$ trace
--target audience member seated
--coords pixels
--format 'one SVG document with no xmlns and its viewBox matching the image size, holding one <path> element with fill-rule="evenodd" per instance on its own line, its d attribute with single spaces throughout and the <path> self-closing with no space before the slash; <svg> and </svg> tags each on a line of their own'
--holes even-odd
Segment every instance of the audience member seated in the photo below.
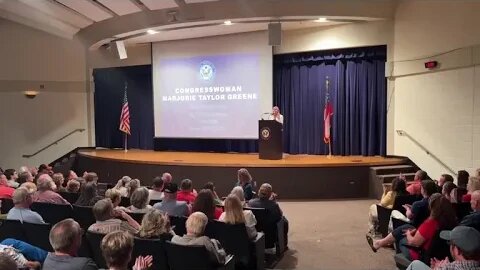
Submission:
<svg viewBox="0 0 480 270">
<path fill-rule="evenodd" d="M 239 186 L 235 186 L 230 193 L 230 195 L 234 195 L 235 196 L 241 201 L 243 207 L 244 206 L 246 205 L 246 203 L 244 195 L 243 188 Z"/>
<path fill-rule="evenodd" d="M 14 191 L 12 199 L 14 204 L 13 208 L 8 211 L 7 218 L 9 220 L 18 220 L 23 223 L 23 222 L 34 223 L 45 223 L 42 217 L 37 213 L 29 209 L 32 203 L 32 197 L 26 188 L 20 187 Z"/>
<path fill-rule="evenodd" d="M 88 172 L 88 173 L 84 175 L 84 180 L 85 178 L 86 183 L 91 183 L 89 182 L 97 183 L 98 181 L 98 175 L 94 172 Z"/>
<path fill-rule="evenodd" d="M 469 176 L 470 177 L 468 172 L 464 170 L 459 170 L 457 174 L 457 188 L 453 189 L 451 194 L 452 202 L 453 203 L 457 203 L 462 202 L 462 199 L 463 195 L 467 194 L 467 184 L 469 180 Z"/>
<path fill-rule="evenodd" d="M 178 186 L 174 183 L 166 183 L 164 186 L 164 198 L 162 202 L 156 203 L 153 207 L 171 216 L 189 216 L 190 210 L 186 202 L 181 202 L 177 201 L 177 196 Z"/>
<path fill-rule="evenodd" d="M 421 183 L 421 192 L 423 199 L 415 202 L 411 205 L 402 205 L 406 210 L 406 214 L 404 215 L 399 211 L 393 209 L 391 216 L 394 218 L 402 220 L 409 223 L 415 227 L 417 227 L 422 224 L 424 220 L 428 218 L 429 214 L 429 197 L 437 191 L 437 186 L 434 181 L 430 180 L 423 180 Z"/>
<path fill-rule="evenodd" d="M 36 202 L 48 203 L 69 205 L 69 202 L 67 201 L 57 193 L 52 190 L 56 189 L 55 183 L 53 181 L 51 177 L 47 174 L 43 174 L 41 175 L 40 175 L 37 181 L 37 187 L 38 191 L 33 194 L 33 201 Z"/>
<path fill-rule="evenodd" d="M 467 194 L 463 195 L 462 198 L 462 202 L 470 202 L 471 196 L 472 193 L 477 190 L 480 190 L 480 178 L 473 176 L 471 178 L 470 176 L 467 185 Z"/>
<path fill-rule="evenodd" d="M 121 202 L 121 197 L 122 197 L 119 190 L 114 188 L 110 189 L 108 189 L 105 193 L 105 198 L 111 199 L 114 209 L 118 209 L 126 211 L 128 210 L 125 207 L 121 206 L 119 206 Z"/>
<path fill-rule="evenodd" d="M 128 270 L 128 265 L 131 260 L 134 243 L 133 237 L 130 233 L 121 231 L 116 231 L 108 234 L 102 239 L 101 246 L 102 253 L 106 263 L 110 270 Z M 138 256 L 133 267 L 133 270 L 145 270 L 151 267 L 153 259 L 152 256 Z"/>
<path fill-rule="evenodd" d="M 29 191 L 28 192 L 32 194 L 36 192 L 37 190 L 37 185 L 36 187 L 35 183 L 31 182 L 26 182 L 22 184 L 19 186 L 25 188 Z"/>
<path fill-rule="evenodd" d="M 79 177 L 78 176 L 73 170 L 70 170 L 68 173 L 68 174 L 66 178 L 67 178 L 67 182 L 72 181 L 70 180 L 75 180 Z"/>
<path fill-rule="evenodd" d="M 53 226 L 50 232 L 49 239 L 54 251 L 53 253 L 49 253 L 43 265 L 43 269 L 66 270 L 93 270 L 98 269 L 95 263 L 89 258 L 77 257 L 79 248 L 80 248 L 82 239 L 82 230 L 79 224 L 72 219 L 66 219 L 59 222 Z"/>
<path fill-rule="evenodd" d="M 152 181 L 152 189 L 149 190 L 149 200 L 163 200 L 164 196 L 163 190 L 164 186 L 164 183 L 161 177 L 155 177 Z"/>
<path fill-rule="evenodd" d="M 28 261 L 37 262 L 43 264 L 48 254 L 48 252 L 47 251 L 37 247 L 29 244 L 23 241 L 10 238 L 8 238 L 3 240 L 0 244 L 1 245 L 3 245 L 11 247 L 15 249 L 21 253 Z M 0 269 L 4 270 L 1 267 L 0 268 Z"/>
<path fill-rule="evenodd" d="M 147 188 L 143 187 L 139 188 L 137 188 L 132 194 L 130 198 L 130 201 L 131 205 L 126 209 L 129 211 L 133 213 L 145 213 L 150 209 L 153 207 L 149 205 L 149 193 Z"/>
<path fill-rule="evenodd" d="M 18 178 L 17 181 L 19 185 L 21 185 L 27 182 L 32 182 L 33 184 L 33 178 L 32 174 L 28 171 L 25 171 L 20 173 Z"/>
<path fill-rule="evenodd" d="M 66 190 L 63 186 L 64 180 L 64 178 L 63 174 L 59 173 L 55 173 L 54 175 L 53 173 L 52 179 L 54 182 L 56 186 L 56 192 L 66 192 Z"/>
<path fill-rule="evenodd" d="M 140 226 L 133 218 L 124 211 L 116 209 L 114 211 L 113 205 L 110 199 L 102 199 L 95 203 L 92 210 L 96 220 L 96 222 L 89 227 L 87 231 L 91 231 L 106 234 L 118 230 L 127 231 L 133 234 L 137 233 Z M 115 217 L 117 217 L 124 219 L 123 221 Z"/>
<path fill-rule="evenodd" d="M 128 190 L 127 185 L 132 179 L 128 176 L 123 176 L 117 183 L 114 189 L 117 189 L 120 193 L 122 197 L 128 197 Z"/>
<path fill-rule="evenodd" d="M 447 182 L 443 185 L 441 194 L 450 201 L 452 202 L 452 198 L 451 194 L 453 189 L 457 188 L 457 186 L 452 182 Z"/>
<path fill-rule="evenodd" d="M 455 212 L 450 202 L 439 193 L 436 193 L 430 197 L 429 201 L 430 215 L 417 229 L 413 226 L 409 224 L 404 225 L 399 227 L 382 239 L 373 241 L 372 237 L 367 234 L 367 240 L 371 248 L 375 252 L 381 248 L 387 247 L 395 243 L 398 251 L 407 259 L 412 261 L 420 259 L 421 252 L 427 251 L 430 247 L 434 236 L 441 230 L 449 230 L 454 228 L 457 224 Z M 419 247 L 421 250 L 409 247 L 410 246 Z"/>
<path fill-rule="evenodd" d="M 130 198 L 135 190 L 137 190 L 140 186 L 140 180 L 138 179 L 132 179 L 132 180 L 128 182 L 127 187 L 128 192 L 127 193 L 127 197 Z"/>
<path fill-rule="evenodd" d="M 180 190 L 177 194 L 177 201 L 184 201 L 190 204 L 194 202 L 196 198 L 197 194 L 196 195 L 193 191 L 193 187 L 192 182 L 190 179 L 184 179 L 183 181 L 182 179 L 180 186 Z"/>
<path fill-rule="evenodd" d="M 75 205 L 82 206 L 92 206 L 98 201 L 102 199 L 102 197 L 97 194 L 97 186 L 95 182 L 87 182 L 83 188 L 80 193 L 80 195 L 75 203 Z"/>
<path fill-rule="evenodd" d="M 214 200 L 216 205 L 222 205 L 223 203 L 222 201 L 217 194 L 216 191 L 215 187 L 213 182 L 208 182 L 204 185 L 203 189 L 207 189 L 211 190 L 214 196 Z"/>
<path fill-rule="evenodd" d="M 254 196 L 253 189 L 254 187 L 254 183 L 250 174 L 247 169 L 243 168 L 242 168 L 238 170 L 237 177 L 237 181 L 236 186 L 241 186 L 243 189 L 246 202 L 247 201 L 252 200 Z"/>
<path fill-rule="evenodd" d="M 171 183 L 172 183 L 173 179 L 171 174 L 167 172 L 166 172 L 162 174 L 162 177 L 161 177 L 164 183 L 164 184 Z"/>
<path fill-rule="evenodd" d="M 472 228 L 463 226 L 457 226 L 451 231 L 442 231 L 439 236 L 450 243 L 450 252 L 454 261 L 450 262 L 448 257 L 442 260 L 432 259 L 430 267 L 418 260 L 412 262 L 406 270 L 428 270 L 432 269 L 439 270 L 480 270 L 480 233 L 476 230 Z"/>
<path fill-rule="evenodd" d="M 391 185 L 391 189 L 389 192 L 384 186 L 384 191 L 381 199 L 379 203 L 380 206 L 390 209 L 392 209 L 395 202 L 396 196 L 404 196 L 409 194 L 406 190 L 406 183 L 404 179 L 397 177 L 392 181 Z M 376 226 L 378 222 L 377 204 L 371 204 L 369 211 L 369 233 L 374 234 L 376 233 Z"/>
<path fill-rule="evenodd" d="M 11 246 L 7 245 L 0 244 L 0 270 L 9 269 L 39 269 L 41 265 L 39 261 L 30 261 L 18 250 Z M 4 268 L 3 264 L 8 261 L 7 268 Z"/>
<path fill-rule="evenodd" d="M 52 167 L 46 164 L 41 164 L 38 168 L 38 172 L 37 174 L 38 176 L 42 174 L 47 174 L 51 176 L 52 176 L 54 172 L 53 173 Z"/>
<path fill-rule="evenodd" d="M 6 169 L 4 173 L 7 179 L 8 186 L 12 187 L 13 188 L 17 188 L 19 187 L 19 183 L 17 182 L 18 176 L 18 175 L 15 169 Z"/>
<path fill-rule="evenodd" d="M 414 183 L 410 184 L 407 188 L 407 191 L 412 195 L 421 195 L 421 182 L 425 180 L 427 180 L 427 174 L 425 171 L 419 170 L 415 173 L 414 179 Z"/>
<path fill-rule="evenodd" d="M 186 223 L 187 234 L 182 237 L 177 235 L 173 237 L 171 242 L 176 244 L 185 245 L 205 246 L 211 257 L 211 261 L 214 263 L 222 264 L 225 262 L 226 254 L 224 250 L 216 239 L 211 239 L 203 235 L 208 221 L 208 217 L 204 213 L 200 212 L 193 212 L 187 220 Z M 202 192 L 200 190 L 199 197 Z"/>
<path fill-rule="evenodd" d="M 7 199 L 11 199 L 14 191 L 14 188 L 8 186 L 8 181 L 5 175 L 0 173 L 0 199 L 6 198 Z"/>
<path fill-rule="evenodd" d="M 472 193 L 470 202 L 473 213 L 464 217 L 460 223 L 460 225 L 472 227 L 478 230 L 480 230 L 480 191 L 477 190 Z"/>
<path fill-rule="evenodd" d="M 155 209 L 150 209 L 144 216 L 142 220 L 141 226 L 138 235 L 139 237 L 147 239 L 161 239 L 166 241 L 170 241 L 175 234 L 171 228 L 168 216 Z"/>
<path fill-rule="evenodd" d="M 243 206 L 242 203 L 238 197 L 232 194 L 231 194 L 224 200 L 224 211 L 219 218 L 219 220 L 228 224 L 245 224 L 249 238 L 251 239 L 255 239 L 257 235 L 257 231 L 255 227 L 257 223 L 256 219 L 254 215 L 251 210 L 243 210 Z"/>
<path fill-rule="evenodd" d="M 438 193 L 442 193 L 443 190 L 443 186 L 447 183 L 452 183 L 454 182 L 454 178 L 449 174 L 442 174 L 437 182 L 438 188 Z"/>
<path fill-rule="evenodd" d="M 67 184 L 66 191 L 69 192 L 74 193 L 78 193 L 80 189 L 80 182 L 75 179 L 71 180 L 69 180 Z"/>
<path fill-rule="evenodd" d="M 221 216 L 222 212 L 223 212 L 221 208 L 215 205 L 213 193 L 209 190 L 207 189 L 203 189 L 198 193 L 197 197 L 193 203 L 192 208 L 192 212 L 203 212 L 208 218 L 209 219 L 217 219 Z"/>
</svg>

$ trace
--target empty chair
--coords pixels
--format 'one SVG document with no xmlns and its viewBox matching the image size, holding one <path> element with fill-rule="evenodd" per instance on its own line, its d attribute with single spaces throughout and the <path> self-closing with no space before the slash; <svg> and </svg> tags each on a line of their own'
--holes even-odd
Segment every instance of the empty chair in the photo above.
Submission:
<svg viewBox="0 0 480 270">
<path fill-rule="evenodd" d="M 395 201 L 392 209 L 395 210 L 399 211 L 403 214 L 405 215 L 406 211 L 403 205 L 406 204 L 412 205 L 414 202 L 422 199 L 422 197 L 417 195 L 401 195 L 395 197 Z"/>
<path fill-rule="evenodd" d="M 53 249 L 50 243 L 49 239 L 49 235 L 51 227 L 51 225 L 49 224 L 37 224 L 24 222 L 22 226 L 23 226 L 23 230 L 28 240 L 28 243 L 32 245 L 51 252 Z"/>
<path fill-rule="evenodd" d="M 10 211 L 9 210 L 13 208 L 14 206 L 12 199 L 4 198 L 3 197 L 0 201 L 1 201 L 1 214 L 6 214 Z"/>
<path fill-rule="evenodd" d="M 231 270 L 235 269 L 234 258 L 233 256 L 227 256 L 226 261 L 224 265 L 213 265 L 210 260 L 210 256 L 209 253 L 204 246 L 186 246 L 174 244 L 168 241 L 166 243 L 166 248 L 169 265 L 171 270 L 183 270 L 187 269 L 192 270 L 201 270 L 220 269 Z"/>
<path fill-rule="evenodd" d="M 102 253 L 101 246 L 101 242 L 105 234 L 97 233 L 89 231 L 85 233 L 88 244 L 88 248 L 89 247 L 92 254 L 92 258 L 95 262 L 98 267 L 99 268 L 103 268 L 108 269 L 104 258 Z"/>
<path fill-rule="evenodd" d="M 177 235 L 182 236 L 185 234 L 186 234 L 186 223 L 187 217 L 169 216 L 170 222 L 171 225 L 174 231 Z"/>
<path fill-rule="evenodd" d="M 27 238 L 23 230 L 22 224 L 20 221 L 16 220 L 1 220 L 0 223 L 0 241 L 3 241 L 4 239 L 11 238 L 27 242 Z"/>
<path fill-rule="evenodd" d="M 377 208 L 378 228 L 378 232 L 383 236 L 381 237 L 386 237 L 388 234 L 388 228 L 390 220 L 390 217 L 393 210 L 382 206 L 377 204 L 376 206 Z"/>
<path fill-rule="evenodd" d="M 55 224 L 65 219 L 73 217 L 73 211 L 71 205 L 63 205 L 47 203 L 34 202 L 31 206 L 31 210 L 36 212 L 40 214 L 46 223 Z"/>
<path fill-rule="evenodd" d="M 129 266 L 133 266 L 135 262 L 134 258 L 136 258 L 139 256 L 143 256 L 152 255 L 153 257 L 152 267 L 148 269 L 157 270 L 167 270 L 169 269 L 165 247 L 165 242 L 161 240 L 157 239 L 148 239 L 134 238 L 134 246 L 132 254 L 132 259 Z"/>
<path fill-rule="evenodd" d="M 82 206 L 73 205 L 73 217 L 80 225 L 82 229 L 87 230 L 89 226 L 96 222 L 95 218 L 92 211 L 92 207 Z"/>
<path fill-rule="evenodd" d="M 80 195 L 80 193 L 66 192 L 58 192 L 61 196 L 71 204 L 74 204 L 78 199 Z"/>
</svg>

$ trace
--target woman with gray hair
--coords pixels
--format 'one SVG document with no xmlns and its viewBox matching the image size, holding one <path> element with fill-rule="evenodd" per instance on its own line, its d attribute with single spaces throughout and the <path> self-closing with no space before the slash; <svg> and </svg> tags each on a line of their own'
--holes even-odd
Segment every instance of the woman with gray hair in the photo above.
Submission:
<svg viewBox="0 0 480 270">
<path fill-rule="evenodd" d="M 189 217 L 186 222 L 186 227 L 187 233 L 183 237 L 177 236 L 177 235 L 173 237 L 171 242 L 176 244 L 190 246 L 190 245 L 199 246 L 204 246 L 210 254 L 210 258 L 213 263 L 224 264 L 226 256 L 225 250 L 221 247 L 220 243 L 216 240 L 203 235 L 208 221 L 207 217 L 204 213 L 200 212 L 193 212 Z"/>
<path fill-rule="evenodd" d="M 135 213 L 145 213 L 150 209 L 153 207 L 149 205 L 149 193 L 147 188 L 143 187 L 139 188 L 137 188 L 132 194 L 130 198 L 130 201 L 131 205 L 126 209 L 130 212 Z"/>
</svg>

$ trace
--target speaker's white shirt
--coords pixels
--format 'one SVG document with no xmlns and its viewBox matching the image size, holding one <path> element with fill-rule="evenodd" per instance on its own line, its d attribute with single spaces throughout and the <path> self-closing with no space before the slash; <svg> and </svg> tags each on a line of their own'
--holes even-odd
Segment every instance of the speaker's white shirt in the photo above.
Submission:
<svg viewBox="0 0 480 270">
<path fill-rule="evenodd" d="M 273 114 L 270 114 L 268 120 L 275 120 L 280 123 L 283 124 L 284 119 L 283 115 L 279 114 L 276 118 Z"/>
</svg>

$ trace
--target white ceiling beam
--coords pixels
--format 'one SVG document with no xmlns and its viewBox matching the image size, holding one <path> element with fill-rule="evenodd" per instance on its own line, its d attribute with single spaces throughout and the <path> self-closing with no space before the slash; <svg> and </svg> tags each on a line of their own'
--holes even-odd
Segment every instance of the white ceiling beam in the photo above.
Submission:
<svg viewBox="0 0 480 270">
<path fill-rule="evenodd" d="M 106 7 L 120 16 L 138 12 L 142 11 L 138 6 L 131 1 L 129 0 L 96 0 L 101 4 Z"/>
<path fill-rule="evenodd" d="M 65 6 L 53 1 L 46 0 L 40 1 L 42 0 L 17 0 L 24 4 L 36 9 L 48 15 L 56 18 L 64 22 L 72 25 L 79 28 L 83 28 L 88 26 L 94 22 L 94 21 L 88 18 L 73 11 L 69 8 L 65 7 Z"/>
<path fill-rule="evenodd" d="M 111 13 L 99 5 L 89 0 L 56 0 L 56 1 L 89 18 L 96 22 L 102 21 L 114 17 Z"/>
<path fill-rule="evenodd" d="M 165 9 L 170 8 L 174 8 L 178 7 L 178 4 L 174 1 L 176 0 L 140 0 L 148 9 L 152 10 Z"/>
</svg>

